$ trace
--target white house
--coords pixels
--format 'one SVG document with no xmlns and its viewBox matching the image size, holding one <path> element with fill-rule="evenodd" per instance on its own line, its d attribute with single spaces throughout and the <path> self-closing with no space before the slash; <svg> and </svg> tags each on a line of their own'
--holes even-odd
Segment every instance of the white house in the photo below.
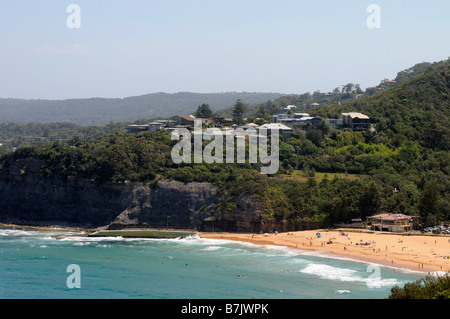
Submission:
<svg viewBox="0 0 450 319">
<path fill-rule="evenodd" d="M 293 134 L 293 130 L 292 128 L 280 123 L 269 123 L 271 124 L 266 124 L 262 125 L 259 127 L 259 131 L 266 129 L 267 131 L 268 136 L 270 134 L 272 129 L 274 129 L 278 130 L 279 134 L 285 137 L 288 137 L 292 135 Z"/>
<path fill-rule="evenodd" d="M 355 131 L 369 130 L 371 128 L 371 124 L 370 119 L 367 115 L 357 112 L 350 112 L 348 113 L 342 113 L 343 126 L 348 127 Z"/>
</svg>

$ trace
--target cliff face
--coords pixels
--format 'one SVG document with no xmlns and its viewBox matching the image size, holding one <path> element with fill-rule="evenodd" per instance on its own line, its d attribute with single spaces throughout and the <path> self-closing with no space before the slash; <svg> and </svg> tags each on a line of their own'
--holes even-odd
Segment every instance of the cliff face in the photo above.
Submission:
<svg viewBox="0 0 450 319">
<path fill-rule="evenodd" d="M 127 205 L 114 219 L 110 224 L 110 228 L 121 228 L 127 226 L 159 226 L 177 228 L 200 228 L 204 219 L 210 217 L 216 206 L 217 192 L 217 188 L 211 184 L 207 183 L 183 183 L 175 181 L 160 180 L 157 184 L 151 187 L 138 183 L 130 185 L 130 193 L 127 197 Z"/>
<path fill-rule="evenodd" d="M 195 228 L 199 230 L 234 231 L 256 231 L 260 220 L 257 205 L 252 197 L 243 197 L 238 200 L 237 208 L 223 214 L 219 208 L 220 198 L 217 187 L 208 183 L 183 183 L 175 181 L 162 180 L 148 185 L 141 183 L 97 183 L 92 181 L 72 179 L 65 180 L 44 178 L 39 174 L 39 169 L 44 164 L 36 160 L 17 161 L 7 169 L 0 168 L 0 221 L 20 224 L 37 225 L 55 225 L 91 228 L 105 226 L 112 229 L 128 227 L 155 226 L 174 228 Z"/>
</svg>

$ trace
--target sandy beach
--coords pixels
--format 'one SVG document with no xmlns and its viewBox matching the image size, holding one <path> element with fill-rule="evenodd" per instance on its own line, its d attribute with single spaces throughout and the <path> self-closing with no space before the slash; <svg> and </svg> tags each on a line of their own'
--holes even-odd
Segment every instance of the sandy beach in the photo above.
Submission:
<svg viewBox="0 0 450 319">
<path fill-rule="evenodd" d="M 200 232 L 196 234 L 202 238 L 221 239 L 248 242 L 260 245 L 276 245 L 306 250 L 319 251 L 332 256 L 348 258 L 355 260 L 428 273 L 437 272 L 450 272 L 450 235 L 408 235 L 383 232 L 374 232 L 343 230 L 322 230 L 316 230 L 261 234 L 243 233 L 208 233 Z M 79 228 L 56 226 L 28 226 L 4 223 L 0 223 L 0 227 L 42 230 L 57 230 L 79 231 L 90 233 L 96 230 Z M 320 238 L 316 234 L 320 232 Z"/>
<path fill-rule="evenodd" d="M 282 233 L 258 234 L 224 233 L 199 233 L 200 238 L 223 239 L 249 242 L 262 245 L 278 245 L 307 250 L 321 251 L 327 254 L 367 262 L 428 273 L 437 272 L 450 272 L 450 236 L 410 235 L 405 235 L 382 232 L 365 232 L 330 230 L 316 230 L 312 231 L 299 231 Z M 315 234 L 320 233 L 320 238 Z"/>
</svg>

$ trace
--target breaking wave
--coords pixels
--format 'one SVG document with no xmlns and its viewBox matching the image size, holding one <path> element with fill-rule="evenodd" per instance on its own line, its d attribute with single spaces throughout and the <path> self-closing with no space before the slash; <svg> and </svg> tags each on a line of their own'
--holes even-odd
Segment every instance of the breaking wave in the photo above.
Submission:
<svg viewBox="0 0 450 319">
<path fill-rule="evenodd" d="M 354 282 L 365 283 L 371 287 L 385 287 L 397 285 L 398 283 L 397 279 L 393 278 L 374 277 L 369 271 L 365 277 L 359 272 L 352 269 L 336 267 L 329 265 L 324 264 L 310 263 L 304 268 L 299 271 L 306 274 L 315 275 L 323 279 L 333 280 L 335 281 Z"/>
</svg>

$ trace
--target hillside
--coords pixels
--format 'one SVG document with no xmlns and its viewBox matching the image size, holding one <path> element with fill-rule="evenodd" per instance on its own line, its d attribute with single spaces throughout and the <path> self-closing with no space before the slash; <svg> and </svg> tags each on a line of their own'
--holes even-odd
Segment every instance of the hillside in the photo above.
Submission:
<svg viewBox="0 0 450 319">
<path fill-rule="evenodd" d="M 195 183 L 206 183 L 208 189 L 218 189 L 215 198 L 194 200 L 198 195 L 187 196 L 192 199 L 192 217 L 196 224 L 226 231 L 265 229 L 291 230 L 317 224 L 329 226 L 356 218 L 365 219 L 373 214 L 385 212 L 419 216 L 418 223 L 423 227 L 450 220 L 450 156 L 448 144 L 450 79 L 449 66 L 437 66 L 392 88 L 339 105 L 320 106 L 310 111 L 325 117 L 339 116 L 340 112 L 355 110 L 368 114 L 375 123 L 376 131 L 354 132 L 348 129 L 331 130 L 325 125 L 307 128 L 306 134 L 298 133 L 280 142 L 279 162 L 280 170 L 272 176 L 260 174 L 261 163 L 229 164 L 175 164 L 171 159 L 171 150 L 176 143 L 163 130 L 155 133 L 126 134 L 118 132 L 87 141 L 77 140 L 67 144 L 55 144 L 22 148 L 0 157 L 0 178 L 15 197 L 14 201 L 4 197 L 0 217 L 14 218 L 16 210 L 27 214 L 29 198 L 36 199 L 32 208 L 37 219 L 41 211 L 59 211 L 60 207 L 53 207 L 55 202 L 73 207 L 73 214 L 85 214 L 76 208 L 78 197 L 52 199 L 56 185 L 68 193 L 80 182 L 87 181 L 94 188 L 111 187 L 119 191 L 131 183 L 140 183 L 138 188 L 129 190 L 138 206 L 122 212 L 124 220 L 136 220 L 148 218 L 164 223 L 166 219 L 162 210 L 155 210 L 148 192 L 156 191 L 169 180 L 183 183 L 181 189 L 187 190 Z M 99 192 L 98 197 L 107 197 L 111 194 Z M 108 203 L 102 203 L 102 210 L 108 210 Z M 41 181 L 41 187 L 35 187 L 35 180 Z M 28 180 L 29 184 L 22 184 L 22 180 Z"/>
<path fill-rule="evenodd" d="M 374 95 L 339 105 L 322 106 L 310 111 L 314 115 L 333 118 L 338 118 L 341 112 L 358 111 L 368 115 L 376 126 L 377 132 L 391 139 L 396 137 L 402 141 L 411 140 L 420 141 L 422 145 L 434 149 L 447 151 L 450 147 L 450 65 L 445 65 L 429 69 L 425 72 L 399 85 Z"/>
<path fill-rule="evenodd" d="M 448 59 L 436 62 L 430 63 L 432 62 L 424 62 L 416 64 L 413 66 L 409 68 L 399 72 L 394 80 L 396 84 L 401 84 L 412 78 L 416 76 L 424 73 L 431 68 L 436 68 L 447 65 L 448 67 L 450 64 L 450 58 L 448 58 Z"/>
<path fill-rule="evenodd" d="M 69 122 L 82 125 L 102 125 L 112 122 L 133 122 L 141 118 L 169 117 L 178 114 L 185 114 L 194 112 L 198 106 L 204 103 L 209 104 L 213 110 L 223 109 L 234 104 L 237 99 L 249 104 L 255 104 L 278 98 L 283 95 L 278 93 L 257 93 L 241 92 L 213 93 L 199 93 L 181 92 L 172 94 L 166 93 L 156 93 L 139 96 L 123 98 L 98 98 L 55 100 L 0 99 L 0 122 L 28 123 L 33 122 L 47 123 L 54 122 Z"/>
<path fill-rule="evenodd" d="M 336 88 L 331 92 L 325 93 L 318 91 L 312 93 L 308 92 L 301 94 L 295 94 L 285 95 L 275 100 L 253 105 L 247 105 L 245 116 L 249 118 L 263 117 L 269 120 L 271 115 L 286 111 L 286 106 L 291 105 L 296 106 L 292 111 L 322 114 L 330 114 L 334 117 L 339 116 L 338 110 L 343 108 L 335 108 L 334 106 L 343 104 L 348 105 L 359 100 L 363 100 L 367 97 L 401 85 L 412 79 L 422 75 L 432 70 L 443 69 L 450 66 L 450 57 L 448 59 L 436 62 L 426 62 L 418 63 L 407 69 L 398 72 L 394 80 L 383 79 L 380 84 L 374 87 L 370 87 L 366 88 L 365 92 L 360 88 L 359 84 L 349 83 Z M 231 116 L 232 112 L 232 107 L 217 111 L 217 113 L 223 116 Z M 315 110 L 318 105 L 322 106 L 318 110 L 327 109 L 327 113 Z M 408 84 L 410 90 L 414 90 L 415 84 Z M 441 86 L 445 87 L 445 83 L 441 82 Z M 334 112 L 330 112 L 331 109 L 337 110 Z M 429 80 L 423 79 L 424 83 Z M 332 106 L 330 109 L 325 106 Z M 422 89 L 427 89 L 423 86 Z"/>
</svg>

